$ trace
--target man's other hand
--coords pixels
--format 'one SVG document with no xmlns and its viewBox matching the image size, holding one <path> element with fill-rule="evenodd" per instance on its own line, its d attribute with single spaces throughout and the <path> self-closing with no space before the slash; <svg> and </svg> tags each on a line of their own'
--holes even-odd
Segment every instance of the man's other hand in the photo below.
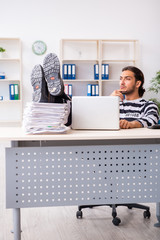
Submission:
<svg viewBox="0 0 160 240">
<path fill-rule="evenodd" d="M 136 121 L 129 122 L 129 121 L 123 119 L 121 120 L 120 121 L 120 128 L 123 129 L 139 128 L 142 128 L 142 124 L 140 122 Z"/>
</svg>

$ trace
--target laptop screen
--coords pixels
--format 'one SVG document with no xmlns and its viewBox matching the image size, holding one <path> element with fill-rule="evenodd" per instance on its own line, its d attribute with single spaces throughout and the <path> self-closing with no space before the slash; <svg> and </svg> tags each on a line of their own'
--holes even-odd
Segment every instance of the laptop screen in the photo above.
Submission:
<svg viewBox="0 0 160 240">
<path fill-rule="evenodd" d="M 119 98 L 116 96 L 97 96 L 99 97 L 94 96 L 90 97 L 91 96 L 73 96 L 72 99 L 72 129 L 80 129 L 105 130 L 118 130 L 119 128 Z"/>
</svg>

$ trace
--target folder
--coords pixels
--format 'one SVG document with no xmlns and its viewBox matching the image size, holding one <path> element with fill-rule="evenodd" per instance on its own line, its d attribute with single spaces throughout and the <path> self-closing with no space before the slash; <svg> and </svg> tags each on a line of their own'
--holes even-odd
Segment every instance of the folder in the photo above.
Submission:
<svg viewBox="0 0 160 240">
<path fill-rule="evenodd" d="M 64 84 L 64 90 L 67 95 L 69 94 L 69 88 L 68 84 Z"/>
<path fill-rule="evenodd" d="M 76 79 L 76 65 L 74 64 L 70 65 L 72 66 L 72 70 L 71 68 L 72 74 L 72 79 Z"/>
<path fill-rule="evenodd" d="M 14 100 L 19 100 L 19 88 L 18 84 L 14 84 Z"/>
<path fill-rule="evenodd" d="M 102 71 L 102 79 L 104 79 L 105 68 L 105 64 L 102 64 L 102 69 L 101 67 Z"/>
<path fill-rule="evenodd" d="M 93 85 L 89 84 L 87 86 L 87 96 L 91 96 L 92 95 L 92 91 L 91 86 Z"/>
<path fill-rule="evenodd" d="M 14 100 L 14 84 L 9 84 L 9 94 L 10 100 Z"/>
<path fill-rule="evenodd" d="M 99 79 L 99 65 L 98 64 L 94 64 L 94 78 L 95 80 Z"/>
<path fill-rule="evenodd" d="M 109 79 L 109 64 L 105 64 L 105 70 L 104 75 L 104 79 Z"/>
<path fill-rule="evenodd" d="M 67 64 L 63 64 L 63 75 L 62 73 L 63 79 L 68 79 L 68 65 Z"/>
<path fill-rule="evenodd" d="M 68 79 L 72 79 L 72 65 L 70 64 L 68 64 Z"/>
<path fill-rule="evenodd" d="M 96 94 L 94 95 L 99 96 L 99 85 L 97 83 L 95 87 L 96 87 Z"/>
<path fill-rule="evenodd" d="M 68 94 L 71 98 L 72 96 L 72 84 L 68 84 L 68 90 L 69 92 Z"/>
<path fill-rule="evenodd" d="M 94 85 L 92 85 L 92 96 L 96 96 L 96 86 Z"/>
</svg>

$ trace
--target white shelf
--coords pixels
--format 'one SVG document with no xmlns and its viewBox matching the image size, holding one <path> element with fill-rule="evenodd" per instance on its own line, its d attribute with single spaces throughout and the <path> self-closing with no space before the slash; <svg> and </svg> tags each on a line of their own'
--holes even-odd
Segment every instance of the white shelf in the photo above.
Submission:
<svg viewBox="0 0 160 240">
<path fill-rule="evenodd" d="M 90 63 L 94 62 L 92 63 L 100 61 L 97 59 L 64 59 L 61 61 L 66 62 L 70 62 L 68 63 L 73 62 L 80 62 L 89 63 L 92 62 Z"/>
<path fill-rule="evenodd" d="M 22 86 L 21 79 L 22 74 L 21 51 L 21 40 L 18 38 L 0 38 L 0 46 L 7 50 L 4 52 L 4 56 L 0 58 L 0 70 L 1 72 L 5 72 L 5 74 L 7 78 L 5 79 L 0 79 L 0 96 L 4 96 L 2 101 L 0 101 L 0 113 L 1 111 L 0 120 L 0 124 L 3 123 L 3 127 L 5 123 L 7 127 L 8 126 L 12 125 L 12 123 L 21 123 L 22 119 Z M 9 84 L 18 84 L 19 88 L 19 100 L 10 100 L 9 93 Z"/>
<path fill-rule="evenodd" d="M 114 62 L 112 63 L 116 62 L 114 63 L 118 62 L 116 63 L 123 63 L 134 62 L 137 60 L 133 59 L 127 59 L 129 60 L 123 59 L 115 59 L 117 60 L 113 59 L 102 59 L 102 62 L 106 62 L 110 63 Z"/>
<path fill-rule="evenodd" d="M 79 82 L 99 82 L 99 80 L 90 79 L 92 80 L 88 79 L 65 79 L 62 81 L 67 82 L 76 82 L 74 83 Z"/>
<path fill-rule="evenodd" d="M 3 123 L 8 123 L 6 124 L 13 123 L 19 123 L 21 126 L 21 119 L 19 120 L 11 120 L 13 121 L 7 120 L 1 120 L 0 122 Z"/>
<path fill-rule="evenodd" d="M 11 79 L 5 78 L 7 79 L 0 79 L 0 82 L 4 82 L 17 81 L 22 81 L 19 79 Z"/>
<path fill-rule="evenodd" d="M 20 41 L 20 39 L 18 38 L 0 38 L 0 41 Z"/>
<path fill-rule="evenodd" d="M 0 100 L 0 104 L 10 103 L 13 104 L 18 103 L 22 103 L 22 101 L 20 100 L 2 100 L 1 102 Z"/>
<path fill-rule="evenodd" d="M 102 79 L 101 81 L 106 83 L 109 82 L 118 82 L 119 84 L 119 80 L 115 79 L 108 79 L 104 80 Z"/>
<path fill-rule="evenodd" d="M 10 62 L 14 61 L 19 62 L 21 60 L 18 58 L 0 58 L 0 61 L 6 62 L 4 61 L 8 62 L 6 61 L 12 61 Z"/>
<path fill-rule="evenodd" d="M 73 97 L 75 95 L 82 96 L 87 94 L 87 83 L 95 83 L 99 85 L 99 95 L 102 96 L 106 95 L 110 95 L 112 91 L 119 87 L 119 77 L 121 73 L 122 68 L 129 65 L 137 66 L 139 57 L 139 50 L 138 48 L 139 44 L 138 40 L 130 39 L 61 39 L 60 53 L 61 67 L 64 64 L 76 64 L 76 79 L 72 80 L 66 78 L 63 82 L 72 84 Z M 101 64 L 109 64 L 109 79 L 103 80 L 101 77 L 102 71 L 101 73 Z M 94 80 L 94 64 L 99 64 L 99 80 Z M 84 88 L 84 83 L 86 85 Z"/>
<path fill-rule="evenodd" d="M 131 42 L 135 43 L 139 40 L 127 39 L 104 39 L 106 40 L 101 39 L 102 42 L 105 43 L 111 42 L 111 43 L 115 42 L 116 43 L 130 43 Z"/>
</svg>

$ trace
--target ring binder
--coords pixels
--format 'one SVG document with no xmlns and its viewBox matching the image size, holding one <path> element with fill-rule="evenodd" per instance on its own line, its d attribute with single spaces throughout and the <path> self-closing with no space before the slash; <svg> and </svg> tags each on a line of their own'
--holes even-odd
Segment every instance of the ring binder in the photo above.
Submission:
<svg viewBox="0 0 160 240">
<path fill-rule="evenodd" d="M 14 100 L 14 84 L 9 84 L 9 92 L 10 100 Z"/>
<path fill-rule="evenodd" d="M 19 88 L 18 84 L 14 84 L 14 100 L 19 100 Z"/>
</svg>

